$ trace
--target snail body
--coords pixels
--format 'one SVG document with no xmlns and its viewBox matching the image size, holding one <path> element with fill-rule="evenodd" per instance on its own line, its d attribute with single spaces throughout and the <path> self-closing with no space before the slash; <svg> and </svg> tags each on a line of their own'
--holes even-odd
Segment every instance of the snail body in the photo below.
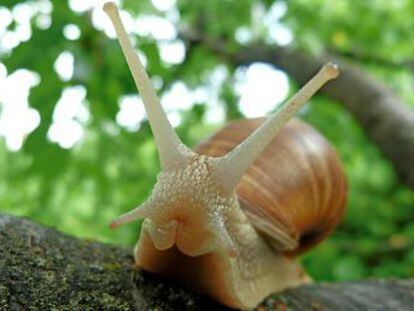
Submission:
<svg viewBox="0 0 414 311">
<path fill-rule="evenodd" d="M 337 67 L 328 63 L 289 101 L 279 108 L 274 115 L 265 119 L 241 120 L 229 125 L 198 146 L 194 151 L 183 144 L 171 126 L 159 102 L 149 79 L 131 44 L 122 24 L 115 3 L 106 3 L 104 8 L 114 25 L 122 49 L 144 103 L 158 150 L 162 169 L 150 197 L 140 206 L 113 220 L 110 226 L 113 228 L 136 219 L 144 219 L 139 240 L 134 251 L 135 262 L 140 267 L 150 272 L 178 279 L 193 290 L 204 293 L 230 307 L 243 309 L 254 307 L 264 298 L 271 293 L 308 282 L 309 279 L 294 257 L 321 240 L 331 232 L 342 216 L 345 204 L 345 182 L 340 162 L 332 149 L 322 136 L 309 126 L 297 120 L 289 121 L 297 110 L 326 82 L 338 75 Z"/>
</svg>

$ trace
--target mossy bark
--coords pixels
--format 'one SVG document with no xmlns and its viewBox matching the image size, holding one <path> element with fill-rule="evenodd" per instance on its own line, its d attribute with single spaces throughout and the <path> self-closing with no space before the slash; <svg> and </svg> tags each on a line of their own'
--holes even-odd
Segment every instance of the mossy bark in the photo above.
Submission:
<svg viewBox="0 0 414 311">
<path fill-rule="evenodd" d="M 138 270 L 133 264 L 130 250 L 89 240 L 83 240 L 68 236 L 25 219 L 7 215 L 0 215 L 0 310 L 227 310 L 202 295 L 195 294 L 172 282 L 160 279 Z M 273 295 L 259 306 L 257 310 L 411 310 L 414 303 L 414 280 L 398 281 L 372 280 L 368 281 L 333 284 L 317 284 L 290 290 L 278 295 Z"/>
</svg>

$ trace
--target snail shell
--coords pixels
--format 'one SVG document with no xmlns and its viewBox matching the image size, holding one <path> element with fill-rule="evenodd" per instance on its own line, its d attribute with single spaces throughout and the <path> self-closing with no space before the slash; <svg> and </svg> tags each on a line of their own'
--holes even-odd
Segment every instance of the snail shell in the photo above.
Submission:
<svg viewBox="0 0 414 311">
<path fill-rule="evenodd" d="M 330 234 L 342 218 L 345 209 L 346 197 L 346 182 L 341 163 L 334 150 L 322 135 L 309 125 L 294 118 L 278 134 L 243 176 L 236 189 L 241 207 L 255 229 L 265 237 L 277 251 L 282 252 L 287 255 L 298 255 L 321 241 Z M 262 124 L 265 118 L 239 120 L 228 125 L 196 147 L 196 152 L 210 156 L 220 157 L 226 154 L 248 137 L 252 132 Z"/>
</svg>

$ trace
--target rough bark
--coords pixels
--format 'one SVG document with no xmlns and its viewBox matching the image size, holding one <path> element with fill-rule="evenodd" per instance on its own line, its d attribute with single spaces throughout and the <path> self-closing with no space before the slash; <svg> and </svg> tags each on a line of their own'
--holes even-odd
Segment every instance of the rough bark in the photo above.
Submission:
<svg viewBox="0 0 414 311">
<path fill-rule="evenodd" d="M 133 264 L 130 250 L 93 241 L 71 237 L 22 218 L 5 215 L 0 215 L 0 310 L 225 310 L 227 309 L 200 295 L 191 292 L 170 281 L 162 280 L 136 269 Z M 371 280 L 367 281 L 332 284 L 317 284 L 289 290 L 281 294 L 271 296 L 259 306 L 257 310 L 411 310 L 414 303 L 414 280 Z"/>
</svg>

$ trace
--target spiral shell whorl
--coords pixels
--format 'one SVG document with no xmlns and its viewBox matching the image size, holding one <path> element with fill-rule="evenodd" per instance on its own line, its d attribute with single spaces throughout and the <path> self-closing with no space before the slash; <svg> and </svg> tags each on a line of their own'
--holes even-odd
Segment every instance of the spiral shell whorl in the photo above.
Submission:
<svg viewBox="0 0 414 311">
<path fill-rule="evenodd" d="M 255 228 L 267 238 L 276 249 L 292 256 L 303 252 L 319 242 L 329 235 L 342 218 L 345 209 L 346 193 L 346 183 L 342 167 L 338 157 L 325 138 L 309 125 L 296 119 L 291 121 L 287 124 L 248 170 L 236 188 L 241 206 Z M 252 133 L 265 119 L 259 118 L 233 122 L 208 139 L 197 146 L 196 151 L 210 156 L 221 156 L 226 154 Z"/>
</svg>

